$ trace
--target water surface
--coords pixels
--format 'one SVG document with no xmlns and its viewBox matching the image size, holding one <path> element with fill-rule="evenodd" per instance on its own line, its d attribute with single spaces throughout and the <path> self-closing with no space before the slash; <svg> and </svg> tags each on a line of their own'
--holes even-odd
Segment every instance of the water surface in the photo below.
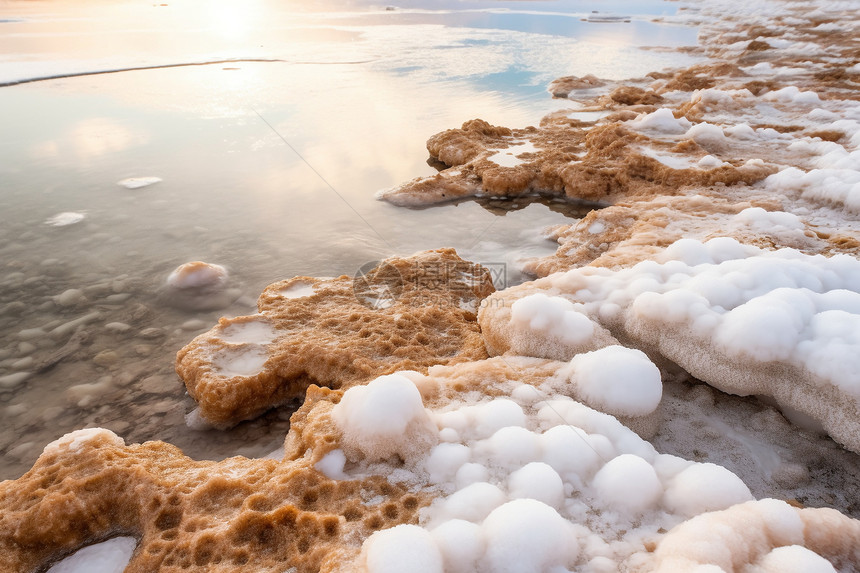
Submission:
<svg viewBox="0 0 860 573">
<path fill-rule="evenodd" d="M 259 0 L 238 4 L 226 1 L 169 3 L 8 1 L 0 5 L 0 83 L 129 68 L 213 63 L 69 77 L 0 87 L 0 409 L 1 479 L 25 472 L 46 443 L 73 429 L 94 425 L 110 428 L 128 440 L 167 439 L 193 456 L 260 455 L 279 446 L 288 423 L 289 408 L 226 432 L 191 431 L 183 419 L 193 405 L 173 371 L 174 352 L 223 315 L 248 314 L 258 293 L 270 282 L 297 275 L 324 276 L 351 275 L 364 263 L 391 255 L 450 245 L 470 260 L 507 265 L 507 281 L 519 281 L 518 260 L 552 252 L 554 245 L 542 238 L 541 228 L 571 219 L 539 203 L 509 212 L 468 203 L 416 211 L 399 209 L 373 199 L 374 192 L 432 172 L 424 145 L 430 135 L 476 117 L 514 128 L 538 123 L 544 113 L 576 104 L 548 97 L 546 84 L 557 76 L 593 74 L 612 79 L 641 76 L 650 71 L 691 64 L 691 57 L 667 51 L 643 51 L 639 47 L 695 45 L 695 29 L 652 23 L 650 17 L 676 12 L 674 2 L 405 2 L 391 8 L 366 2 L 279 2 Z M 227 309 L 189 313 L 163 305 L 155 294 L 177 265 L 195 259 L 227 266 L 232 286 L 243 295 Z M 592 10 L 630 16 L 630 23 L 585 23 Z M 158 177 L 161 182 L 132 190 L 116 184 L 129 177 Z M 78 222 L 54 227 L 45 221 L 65 212 L 83 215 Z M 51 368 L 32 374 L 64 348 L 71 349 Z M 60 294 L 79 289 L 84 296 L 72 304 Z M 75 328 L 83 333 L 69 347 Z"/>
</svg>

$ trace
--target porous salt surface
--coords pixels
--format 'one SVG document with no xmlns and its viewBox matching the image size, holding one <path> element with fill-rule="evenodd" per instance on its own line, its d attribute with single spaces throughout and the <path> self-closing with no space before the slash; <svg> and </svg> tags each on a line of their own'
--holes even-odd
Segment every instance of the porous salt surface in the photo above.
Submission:
<svg viewBox="0 0 860 573">
<path fill-rule="evenodd" d="M 48 568 L 47 573 L 123 573 L 137 545 L 137 540 L 132 537 L 116 537 L 109 540 L 94 544 L 83 548 Z"/>
</svg>

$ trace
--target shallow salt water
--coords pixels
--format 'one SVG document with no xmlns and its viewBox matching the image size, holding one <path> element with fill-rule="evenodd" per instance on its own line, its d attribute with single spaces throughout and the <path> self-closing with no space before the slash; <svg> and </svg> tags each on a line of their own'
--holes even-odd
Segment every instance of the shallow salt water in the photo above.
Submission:
<svg viewBox="0 0 860 573">
<path fill-rule="evenodd" d="M 557 75 L 574 74 L 620 79 L 693 62 L 690 56 L 638 47 L 695 45 L 696 29 L 649 22 L 651 16 L 675 13 L 676 5 L 662 2 L 405 2 L 388 11 L 369 2 L 329 2 L 311 9 L 260 0 L 236 6 L 226 2 L 155 5 L 126 2 L 6 2 L 0 6 L 0 85 L 42 77 L 137 68 L 155 68 L 21 83 L 0 88 L 0 339 L 0 478 L 14 478 L 29 468 L 45 444 L 74 429 L 96 425 L 110 428 L 131 442 L 162 438 L 194 457 L 218 458 L 233 454 L 262 455 L 281 445 L 291 411 L 285 408 L 226 432 L 188 430 L 183 418 L 193 405 L 172 369 L 175 352 L 223 315 L 253 314 L 255 298 L 268 283 L 297 275 L 330 276 L 355 273 L 363 264 L 394 254 L 453 245 L 463 257 L 491 265 L 501 286 L 522 280 L 517 261 L 555 250 L 540 234 L 542 227 L 570 220 L 540 202 L 491 211 L 471 202 L 428 210 L 402 210 L 374 200 L 374 192 L 435 171 L 425 163 L 427 137 L 475 117 L 512 127 L 536 124 L 546 112 L 576 107 L 571 101 L 550 99 L 544 86 Z M 213 311 L 186 312 L 169 307 L 158 296 L 166 278 L 178 265 L 198 259 L 228 268 L 231 306 Z M 632 17 L 629 23 L 584 22 L 593 11 Z"/>
</svg>

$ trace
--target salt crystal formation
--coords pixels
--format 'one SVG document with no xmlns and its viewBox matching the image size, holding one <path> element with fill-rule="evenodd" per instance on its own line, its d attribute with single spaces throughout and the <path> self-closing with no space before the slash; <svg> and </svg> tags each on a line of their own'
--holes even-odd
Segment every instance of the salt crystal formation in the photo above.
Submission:
<svg viewBox="0 0 860 573">
<path fill-rule="evenodd" d="M 542 194 L 601 207 L 582 219 L 547 232 L 560 245 L 557 254 L 525 264 L 538 280 L 494 294 L 487 273 L 446 250 L 387 261 L 354 280 L 299 277 L 272 285 L 260 296 L 257 315 L 226 319 L 178 353 L 177 367 L 206 422 L 225 428 L 296 396 L 305 396 L 285 439 L 283 459 L 193 461 L 165 442 L 127 445 L 109 430 L 79 430 L 47 446 L 32 470 L 17 480 L 0 483 L 0 570 L 41 571 L 85 547 L 114 538 L 138 542 L 125 572 L 219 571 L 412 573 L 715 572 L 854 571 L 860 569 L 860 522 L 829 508 L 800 508 L 794 500 L 755 499 L 746 484 L 728 469 L 659 452 L 646 439 L 658 429 L 664 409 L 677 412 L 682 399 L 712 402 L 707 416 L 718 416 L 716 392 L 704 385 L 664 394 L 663 381 L 679 371 L 730 393 L 769 395 L 789 419 L 821 427 L 846 447 L 860 452 L 860 261 L 859 185 L 860 111 L 856 4 L 787 2 L 743 3 L 715 0 L 663 19 L 699 23 L 703 64 L 620 83 L 589 76 L 561 78 L 550 86 L 551 94 L 580 102 L 579 109 L 551 113 L 538 128 L 510 129 L 475 120 L 431 138 L 427 149 L 448 168 L 380 195 L 395 204 L 413 206 L 474 198 Z M 774 480 L 782 485 L 809 480 L 811 472 L 775 457 Z M 758 411 L 756 425 L 790 425 L 772 409 Z M 55 302 L 76 305 L 76 293 L 63 293 Z M 798 434 L 792 443 L 822 444 Z M 707 443 L 730 438 L 712 430 Z"/>
<path fill-rule="evenodd" d="M 215 328 L 197 337 L 177 354 L 176 369 L 192 397 L 200 404 L 199 414 L 208 424 L 223 428 L 254 417 L 272 407 L 302 396 L 310 383 L 333 388 L 348 387 L 378 375 L 405 369 L 422 369 L 434 364 L 481 359 L 487 355 L 474 317 L 482 300 L 494 290 L 488 270 L 460 259 L 451 248 L 404 258 L 386 259 L 370 273 L 356 280 L 347 276 L 325 280 L 302 276 L 270 285 L 258 299 L 259 314 L 220 320 Z"/>
</svg>

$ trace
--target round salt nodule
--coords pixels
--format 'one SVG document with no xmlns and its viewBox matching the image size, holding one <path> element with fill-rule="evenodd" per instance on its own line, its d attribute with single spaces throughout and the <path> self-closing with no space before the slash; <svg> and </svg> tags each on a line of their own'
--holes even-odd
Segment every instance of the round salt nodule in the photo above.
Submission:
<svg viewBox="0 0 860 573">
<path fill-rule="evenodd" d="M 192 288 L 217 288 L 226 284 L 228 277 L 228 272 L 223 266 L 207 263 L 200 261 L 193 261 L 181 265 L 171 272 L 167 279 L 167 284 L 169 287 L 185 289 Z"/>
<path fill-rule="evenodd" d="M 171 272 L 159 293 L 159 300 L 166 305 L 176 308 L 192 311 L 214 310 L 226 308 L 241 296 L 241 290 L 227 288 L 229 275 L 225 267 L 215 264 L 207 263 L 200 261 L 193 261 L 181 265 Z"/>
<path fill-rule="evenodd" d="M 574 378 L 579 392 L 590 406 L 613 415 L 636 416 L 648 415 L 658 407 L 662 397 L 662 380 L 659 368 L 641 351 L 620 346 L 611 346 L 576 356 L 570 361 L 575 370 Z"/>
<path fill-rule="evenodd" d="M 663 487 L 653 467 L 645 460 L 633 454 L 623 454 L 611 460 L 598 471 L 593 480 L 593 486 L 600 499 L 619 510 L 625 510 L 632 513 L 640 513 L 655 506 L 663 494 Z"/>
</svg>

